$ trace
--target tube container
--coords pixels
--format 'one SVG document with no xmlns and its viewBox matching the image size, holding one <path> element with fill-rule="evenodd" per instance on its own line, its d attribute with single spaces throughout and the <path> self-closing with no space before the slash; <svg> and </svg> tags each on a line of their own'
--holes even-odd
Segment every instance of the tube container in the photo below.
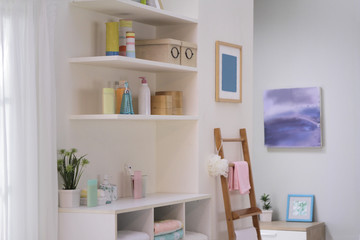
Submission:
<svg viewBox="0 0 360 240">
<path fill-rule="evenodd" d="M 97 187 L 97 180 L 95 179 L 90 179 L 92 180 L 88 180 L 87 185 L 87 206 L 89 207 L 93 207 L 97 206 L 97 192 L 98 194 Z"/>
<path fill-rule="evenodd" d="M 107 22 L 106 25 L 106 56 L 119 55 L 119 23 L 117 22 Z"/>
<path fill-rule="evenodd" d="M 134 171 L 134 199 L 137 199 L 142 198 L 142 176 L 141 171 Z"/>
<path fill-rule="evenodd" d="M 135 33 L 133 32 L 126 32 L 126 56 L 129 57 L 135 58 L 136 57 L 135 50 Z"/>
<path fill-rule="evenodd" d="M 102 102 L 103 108 L 103 114 L 114 114 L 115 112 L 115 90 L 112 88 L 103 88 L 102 96 L 103 100 Z"/>
<path fill-rule="evenodd" d="M 119 38 L 119 55 L 122 56 L 127 56 L 126 51 L 126 33 L 128 32 L 132 32 L 132 21 L 130 20 L 123 19 L 119 21 L 120 25 Z"/>
</svg>

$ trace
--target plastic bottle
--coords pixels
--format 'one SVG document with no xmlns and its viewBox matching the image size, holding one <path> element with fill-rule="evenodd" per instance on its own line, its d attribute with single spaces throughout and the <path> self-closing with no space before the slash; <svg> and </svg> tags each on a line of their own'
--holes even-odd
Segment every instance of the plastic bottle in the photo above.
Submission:
<svg viewBox="0 0 360 240">
<path fill-rule="evenodd" d="M 95 179 L 90 179 L 92 180 L 88 180 L 87 185 L 87 206 L 89 207 L 93 207 L 97 206 L 97 193 L 98 195 L 97 186 L 97 180 Z"/>
<path fill-rule="evenodd" d="M 115 91 L 113 87 L 112 88 L 111 83 L 108 83 L 109 87 L 105 88 L 102 89 L 102 104 L 103 114 L 114 114 L 115 112 Z"/>
<path fill-rule="evenodd" d="M 136 199 L 142 198 L 142 172 L 140 171 L 134 171 L 134 193 L 133 198 Z"/>
<path fill-rule="evenodd" d="M 115 112 L 116 114 L 120 114 L 121 103 L 123 95 L 125 91 L 125 81 L 119 81 L 121 82 L 116 81 L 115 84 L 115 91 L 116 101 L 115 105 L 116 109 Z"/>
<path fill-rule="evenodd" d="M 151 95 L 149 87 L 146 79 L 144 78 L 146 77 L 140 77 L 141 81 L 141 86 L 139 91 L 139 95 L 138 106 L 139 114 L 144 115 L 150 115 L 151 113 Z"/>
<path fill-rule="evenodd" d="M 132 97 L 130 89 L 128 87 L 128 82 L 125 82 L 125 90 L 122 99 L 121 103 L 120 114 L 134 114 L 132 101 Z"/>
</svg>

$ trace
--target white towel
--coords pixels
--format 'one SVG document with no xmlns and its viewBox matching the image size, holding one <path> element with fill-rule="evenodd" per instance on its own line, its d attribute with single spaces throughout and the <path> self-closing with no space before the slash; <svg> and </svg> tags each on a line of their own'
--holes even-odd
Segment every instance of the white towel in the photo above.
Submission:
<svg viewBox="0 0 360 240">
<path fill-rule="evenodd" d="M 249 228 L 237 230 L 235 232 L 236 236 L 236 240 L 258 240 L 257 235 L 256 229 L 253 227 L 251 227 Z"/>
<path fill-rule="evenodd" d="M 122 231 L 118 231 L 118 234 L 117 239 L 120 240 L 150 240 L 150 239 L 149 235 L 143 232 L 139 232 L 127 230 L 120 230 Z"/>
<path fill-rule="evenodd" d="M 208 240 L 208 237 L 206 235 L 199 233 L 187 231 L 185 233 L 185 239 L 188 240 Z"/>
</svg>

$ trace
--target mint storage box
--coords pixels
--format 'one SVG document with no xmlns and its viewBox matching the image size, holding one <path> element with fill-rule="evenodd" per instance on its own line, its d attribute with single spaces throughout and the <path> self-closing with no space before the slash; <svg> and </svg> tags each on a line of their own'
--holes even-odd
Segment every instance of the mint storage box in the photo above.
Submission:
<svg viewBox="0 0 360 240">
<path fill-rule="evenodd" d="M 137 40 L 135 44 L 136 44 L 135 51 L 136 49 L 136 57 L 143 59 L 156 61 L 180 65 L 181 52 L 181 42 L 182 41 L 168 38 L 166 39 L 140 40 Z"/>
<path fill-rule="evenodd" d="M 197 65 L 197 44 L 192 43 L 184 41 L 182 41 L 181 44 L 181 65 L 193 67 L 196 67 Z"/>
</svg>

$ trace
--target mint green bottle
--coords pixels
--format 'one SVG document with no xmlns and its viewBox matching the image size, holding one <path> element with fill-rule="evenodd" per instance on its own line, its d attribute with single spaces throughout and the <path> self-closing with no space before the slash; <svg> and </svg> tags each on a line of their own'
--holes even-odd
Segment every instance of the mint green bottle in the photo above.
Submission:
<svg viewBox="0 0 360 240">
<path fill-rule="evenodd" d="M 97 180 L 95 179 L 90 179 L 92 180 L 88 180 L 87 185 L 87 207 L 93 207 L 97 206 L 98 201 L 97 196 Z"/>
</svg>

